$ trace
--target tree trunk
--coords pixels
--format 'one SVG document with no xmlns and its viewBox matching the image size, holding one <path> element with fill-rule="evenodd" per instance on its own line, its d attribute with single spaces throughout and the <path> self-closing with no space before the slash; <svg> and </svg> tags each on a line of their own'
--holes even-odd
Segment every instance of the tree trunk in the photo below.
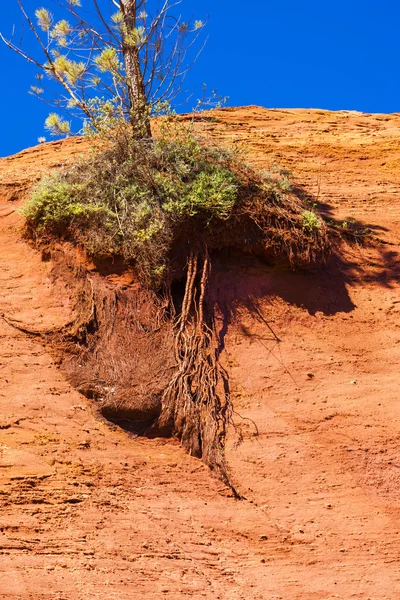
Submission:
<svg viewBox="0 0 400 600">
<path fill-rule="evenodd" d="M 122 34 L 123 52 L 130 109 L 130 119 L 135 137 L 151 137 L 150 121 L 144 85 L 143 76 L 140 65 L 138 46 L 132 43 L 130 36 L 136 27 L 137 19 L 137 0 L 120 0 L 120 5 L 124 26 Z"/>
</svg>

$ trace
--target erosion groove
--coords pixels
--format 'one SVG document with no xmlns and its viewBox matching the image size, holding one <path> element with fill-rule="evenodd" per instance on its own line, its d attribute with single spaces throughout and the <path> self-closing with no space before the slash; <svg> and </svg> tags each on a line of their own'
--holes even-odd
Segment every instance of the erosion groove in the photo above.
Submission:
<svg viewBox="0 0 400 600">
<path fill-rule="evenodd" d="M 77 273 L 70 263 L 68 269 L 55 269 L 61 277 L 67 278 L 76 298 L 74 323 L 61 330 L 51 338 L 51 345 L 59 360 L 63 371 L 72 385 L 92 401 L 97 411 L 114 421 L 126 421 L 146 434 L 148 427 L 143 431 L 143 424 L 150 424 L 160 415 L 162 394 L 174 367 L 173 342 L 173 325 L 167 314 L 169 306 L 164 299 L 138 285 L 126 286 L 106 279 L 98 274 L 91 274 L 83 269 Z M 68 254 L 63 253 L 55 260 L 58 265 L 65 264 Z"/>
</svg>

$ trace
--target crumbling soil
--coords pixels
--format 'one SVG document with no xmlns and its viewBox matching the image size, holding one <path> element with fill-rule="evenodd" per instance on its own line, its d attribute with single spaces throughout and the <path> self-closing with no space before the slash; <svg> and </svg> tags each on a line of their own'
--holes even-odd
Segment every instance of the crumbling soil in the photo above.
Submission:
<svg viewBox="0 0 400 600">
<path fill-rule="evenodd" d="M 399 557 L 400 410 L 398 403 L 400 349 L 399 248 L 400 116 L 303 110 L 266 110 L 254 107 L 216 111 L 206 126 L 210 134 L 248 149 L 248 161 L 268 170 L 277 164 L 294 172 L 320 204 L 326 216 L 340 223 L 353 219 L 382 240 L 367 248 L 344 246 L 323 272 L 304 274 L 269 266 L 249 256 L 214 261 L 211 285 L 219 310 L 219 333 L 224 365 L 229 370 L 237 423 L 244 438 L 238 447 L 238 432 L 231 428 L 226 456 L 233 481 L 247 499 L 238 502 L 199 460 L 188 456 L 175 440 L 141 438 L 95 416 L 90 402 L 70 385 L 49 342 L 53 334 L 74 321 L 74 290 L 67 276 L 54 278 L 54 262 L 21 239 L 22 220 L 16 212 L 28 187 L 47 170 L 62 165 L 85 149 L 85 140 L 55 141 L 0 161 L 0 532 L 0 598 L 10 600 L 182 598 L 306 600 L 340 598 L 392 600 L 400 596 Z M 101 274 L 109 287 L 132 292 L 133 283 L 127 275 Z M 93 278 L 101 275 L 92 265 Z"/>
</svg>

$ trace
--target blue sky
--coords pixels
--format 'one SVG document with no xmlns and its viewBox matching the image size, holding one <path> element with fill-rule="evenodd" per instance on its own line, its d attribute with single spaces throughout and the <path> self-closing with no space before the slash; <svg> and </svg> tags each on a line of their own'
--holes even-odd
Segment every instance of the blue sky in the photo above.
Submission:
<svg viewBox="0 0 400 600">
<path fill-rule="evenodd" d="M 187 80 L 187 87 L 199 92 L 203 83 L 229 97 L 228 104 L 234 106 L 255 104 L 267 107 L 320 108 L 335 110 L 345 109 L 369 112 L 400 112 L 400 43 L 399 39 L 400 5 L 393 0 L 372 1 L 364 0 L 337 0 L 329 3 L 312 0 L 252 0 L 245 2 L 238 0 L 184 0 L 181 9 L 184 15 L 204 19 L 209 17 L 207 28 L 209 40 L 205 50 Z M 27 93 L 36 71 L 1 44 L 0 57 L 3 84 L 0 99 L 1 128 L 0 145 L 0 156 L 6 156 L 37 143 L 37 138 L 45 134 L 42 123 L 51 109 Z M 6 35 L 10 34 L 13 24 L 21 32 L 21 19 L 15 0 L 6 0 L 1 11 L 0 30 Z M 32 14 L 39 5 L 51 8 L 51 0 L 24 0 L 24 5 Z M 82 0 L 83 5 L 88 5 L 92 0 Z"/>
</svg>

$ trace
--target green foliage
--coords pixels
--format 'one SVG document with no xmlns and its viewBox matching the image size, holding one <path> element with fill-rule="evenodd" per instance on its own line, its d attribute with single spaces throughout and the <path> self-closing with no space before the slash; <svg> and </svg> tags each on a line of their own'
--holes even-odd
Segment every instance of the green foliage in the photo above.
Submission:
<svg viewBox="0 0 400 600">
<path fill-rule="evenodd" d="M 93 118 L 84 122 L 82 133 L 86 136 L 96 136 L 98 135 L 112 139 L 120 124 L 121 123 L 122 115 L 117 99 L 108 100 L 103 98 L 95 98 L 87 101 Z"/>
<path fill-rule="evenodd" d="M 122 126 L 113 145 L 106 150 L 92 155 L 69 169 L 46 178 L 35 188 L 23 211 L 29 227 L 40 235 L 59 235 L 81 243 L 92 256 L 121 256 L 136 269 L 145 285 L 158 286 L 162 281 L 176 277 L 176 270 L 183 267 L 190 248 L 217 248 L 230 247 L 273 256 L 285 256 L 290 264 L 312 262 L 326 252 L 327 245 L 324 225 L 314 213 L 305 209 L 304 203 L 275 179 L 269 179 L 246 166 L 231 152 L 201 144 L 193 135 L 191 127 L 182 126 L 177 117 L 163 118 L 158 138 L 137 140 Z"/>
<path fill-rule="evenodd" d="M 44 91 L 43 88 L 36 86 L 31 86 L 30 89 L 29 93 L 36 96 L 40 96 L 42 95 Z"/>
<path fill-rule="evenodd" d="M 290 191 L 292 188 L 292 184 L 290 180 L 286 177 L 285 176 L 278 180 L 278 183 L 281 189 L 283 190 Z"/>
<path fill-rule="evenodd" d="M 322 223 L 320 219 L 314 212 L 309 210 L 305 210 L 302 215 L 303 227 L 306 231 L 313 232 L 316 230 L 320 229 L 322 225 Z"/>
<path fill-rule="evenodd" d="M 55 113 L 51 113 L 47 118 L 45 122 L 45 128 L 49 131 L 52 136 L 67 135 L 70 133 L 70 124 Z"/>
<path fill-rule="evenodd" d="M 196 44 L 205 25 L 201 20 L 182 21 L 181 16 L 172 14 L 180 2 L 168 0 L 152 7 L 151 11 L 146 11 L 148 0 L 121 2 L 95 2 L 91 8 L 80 0 L 55 1 L 57 10 L 53 13 L 45 7 L 38 7 L 32 16 L 24 6 L 25 0 L 15 0 L 29 29 L 36 40 L 38 53 L 14 43 L 14 33 L 9 40 L 0 32 L 0 39 L 11 49 L 41 71 L 37 76 L 41 81 L 45 75 L 50 79 L 50 86 L 31 86 L 30 93 L 60 110 L 70 111 L 74 119 L 80 119 L 87 130 L 87 122 L 92 130 L 102 134 L 112 131 L 112 125 L 106 130 L 104 119 L 100 119 L 97 106 L 102 103 L 113 104 L 118 113 L 118 117 L 131 124 L 134 137 L 151 137 L 149 116 L 156 116 L 159 104 L 173 102 L 180 94 L 182 84 L 191 65 L 195 63 L 201 50 L 196 51 Z M 65 120 L 60 128 L 57 123 L 50 125 L 52 135 L 63 136 L 66 132 Z M 118 10 L 113 15 L 110 9 L 113 3 Z M 137 120 L 142 120 L 140 128 L 135 125 Z"/>
<path fill-rule="evenodd" d="M 121 68 L 121 66 L 116 49 L 112 47 L 106 47 L 100 54 L 96 56 L 94 60 L 99 70 L 103 73 L 109 72 L 116 76 Z"/>
<path fill-rule="evenodd" d="M 102 212 L 105 217 L 109 211 L 104 205 L 98 205 L 95 203 L 85 204 L 79 201 L 79 197 L 86 192 L 84 184 L 71 184 L 57 174 L 53 174 L 44 180 L 33 192 L 28 202 L 24 208 L 23 213 L 28 216 L 32 223 L 35 223 L 39 228 L 44 230 L 51 229 L 61 232 L 75 220 L 86 219 L 90 219 L 97 213 Z"/>
<path fill-rule="evenodd" d="M 359 223 L 353 218 L 345 219 L 341 221 L 338 221 L 331 219 L 327 221 L 327 225 L 332 233 L 333 232 L 341 237 L 354 242 L 362 244 L 366 242 L 367 239 L 372 237 L 372 233 L 373 233 L 371 229 L 363 226 Z"/>
<path fill-rule="evenodd" d="M 44 179 L 34 190 L 29 201 L 23 210 L 30 226 L 42 233 L 63 234 L 67 232 L 82 243 L 92 255 L 123 255 L 127 261 L 140 261 L 138 268 L 146 280 L 156 279 L 165 274 L 165 264 L 171 237 L 171 230 L 180 226 L 189 218 L 196 217 L 208 224 L 214 219 L 224 220 L 229 217 L 238 194 L 238 185 L 234 173 L 219 163 L 226 160 L 223 152 L 205 149 L 189 134 L 173 141 L 165 134 L 158 140 L 149 140 L 145 143 L 131 141 L 123 148 L 114 147 L 100 156 L 82 162 L 66 173 L 56 173 Z M 54 118 L 53 126 L 60 123 Z"/>
<path fill-rule="evenodd" d="M 54 59 L 53 64 L 54 73 L 62 80 L 65 80 L 70 86 L 75 87 L 83 76 L 86 70 L 86 64 L 81 61 L 77 62 L 69 59 L 63 55 L 59 55 Z"/>
<path fill-rule="evenodd" d="M 294 178 L 293 174 L 289 169 L 285 169 L 276 164 L 275 163 L 269 171 L 263 170 L 261 172 L 266 179 L 270 181 L 275 181 L 278 187 L 282 190 L 287 191 L 291 191 L 293 188 L 293 182 Z"/>
<path fill-rule="evenodd" d="M 202 213 L 208 213 L 210 218 L 215 217 L 222 219 L 228 219 L 237 198 L 238 190 L 238 185 L 235 175 L 226 168 L 211 164 L 206 166 L 204 170 L 201 170 L 195 178 L 186 189 L 179 186 L 174 190 L 171 189 L 171 185 L 163 187 L 169 198 L 163 205 L 163 209 L 174 215 L 185 215 L 193 217 Z M 182 196 L 175 193 L 180 189 L 182 189 Z M 182 165 L 179 169 L 182 174 Z"/>
<path fill-rule="evenodd" d="M 49 32 L 52 24 L 53 18 L 52 14 L 46 9 L 44 8 L 40 8 L 35 11 L 35 15 L 37 19 L 39 27 L 45 32 Z"/>
</svg>

